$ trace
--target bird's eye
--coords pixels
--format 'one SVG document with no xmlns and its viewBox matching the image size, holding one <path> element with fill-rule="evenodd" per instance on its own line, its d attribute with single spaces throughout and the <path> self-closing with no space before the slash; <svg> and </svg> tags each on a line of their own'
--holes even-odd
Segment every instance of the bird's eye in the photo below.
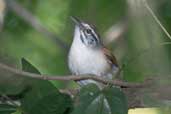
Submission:
<svg viewBox="0 0 171 114">
<path fill-rule="evenodd" d="M 86 29 L 86 33 L 89 34 L 91 34 L 91 29 Z"/>
</svg>

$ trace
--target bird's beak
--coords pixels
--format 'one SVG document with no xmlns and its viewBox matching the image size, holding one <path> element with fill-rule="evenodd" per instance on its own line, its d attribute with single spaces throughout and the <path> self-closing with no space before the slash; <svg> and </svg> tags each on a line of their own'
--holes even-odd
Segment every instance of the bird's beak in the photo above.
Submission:
<svg viewBox="0 0 171 114">
<path fill-rule="evenodd" d="M 82 23 L 78 18 L 71 16 L 71 20 L 78 26 L 82 29 L 84 29 L 84 27 Z"/>
</svg>

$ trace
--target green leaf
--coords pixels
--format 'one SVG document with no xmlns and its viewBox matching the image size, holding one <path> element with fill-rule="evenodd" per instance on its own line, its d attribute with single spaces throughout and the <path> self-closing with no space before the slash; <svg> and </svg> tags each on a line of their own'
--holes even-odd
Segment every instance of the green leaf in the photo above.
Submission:
<svg viewBox="0 0 171 114">
<path fill-rule="evenodd" d="M 102 91 L 105 97 L 106 98 L 111 110 L 112 114 L 126 114 L 128 113 L 128 109 L 127 100 L 123 92 L 119 88 L 115 87 L 110 88 L 108 87 L 109 88 L 104 88 L 103 91 Z"/>
<path fill-rule="evenodd" d="M 10 114 L 16 111 L 16 107 L 12 106 L 13 105 L 4 104 L 0 104 L 0 114 Z"/>
<path fill-rule="evenodd" d="M 59 93 L 58 94 L 54 93 L 50 93 L 46 96 L 42 96 L 44 97 L 37 99 L 39 100 L 35 100 L 38 102 L 34 102 L 34 105 L 33 103 L 29 111 L 27 111 L 31 114 L 68 114 L 71 110 L 71 100 L 69 96 L 67 95 L 66 95 Z"/>
<path fill-rule="evenodd" d="M 4 95 L 15 95 L 15 96 L 20 94 L 21 93 L 25 90 L 26 85 L 25 81 L 26 77 L 18 76 L 20 75 L 9 71 L 8 69 L 0 68 L 0 94 L 2 95 L 6 94 Z M 9 67 L 15 68 L 14 65 L 15 67 L 17 63 L 15 64 L 10 64 L 12 63 L 8 61 L 8 59 L 6 60 L 2 58 L 1 57 L 0 55 L 0 62 L 5 64 L 6 65 L 11 66 Z"/>
<path fill-rule="evenodd" d="M 26 60 L 27 59 L 22 58 L 21 60 L 22 64 L 22 70 L 25 71 L 39 74 L 41 73 L 37 70 L 39 69 L 37 69 Z"/>
<path fill-rule="evenodd" d="M 81 88 L 79 95 L 76 98 L 75 108 L 72 113 L 73 114 L 127 114 L 128 112 L 127 101 L 125 96 L 121 90 L 115 87 L 109 88 L 108 87 L 103 89 L 102 90 L 98 88 L 95 84 L 90 84 Z"/>
<path fill-rule="evenodd" d="M 93 85 L 89 85 L 82 87 L 82 90 L 81 88 L 80 92 L 77 98 L 76 99 L 76 103 L 75 110 L 71 113 L 74 114 L 78 114 L 83 113 L 81 114 L 86 114 L 86 112 L 90 106 L 91 107 L 93 104 L 94 106 L 93 101 L 98 97 L 99 93 L 100 92 L 98 87 L 96 85 L 92 84 Z M 94 114 L 96 114 L 95 112 Z"/>
<path fill-rule="evenodd" d="M 23 114 L 21 109 L 20 108 L 20 107 L 15 110 L 17 111 L 10 114 Z"/>
<path fill-rule="evenodd" d="M 49 81 L 35 79 L 31 79 L 29 83 L 29 87 L 27 92 L 25 93 L 21 103 L 22 103 L 22 106 L 21 106 L 24 112 L 30 114 L 65 114 L 69 113 L 72 108 L 72 101 L 69 95 L 63 94 L 58 91 Z M 37 73 L 41 73 L 27 61 L 24 59 L 22 59 L 22 67 L 24 71 L 27 71 Z"/>
</svg>

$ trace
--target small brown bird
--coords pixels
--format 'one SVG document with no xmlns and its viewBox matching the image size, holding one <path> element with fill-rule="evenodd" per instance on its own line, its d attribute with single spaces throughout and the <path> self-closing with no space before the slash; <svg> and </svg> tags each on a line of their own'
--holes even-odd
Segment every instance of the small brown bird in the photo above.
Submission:
<svg viewBox="0 0 171 114">
<path fill-rule="evenodd" d="M 106 79 L 112 79 L 112 75 L 117 72 L 119 68 L 115 57 L 103 44 L 98 33 L 96 32 L 94 27 L 74 17 L 71 17 L 72 20 L 75 24 L 75 31 L 73 41 L 70 50 L 68 59 L 69 65 L 69 67 L 71 71 L 74 75 L 91 74 L 102 77 Z M 97 82 L 90 80 L 85 80 L 78 82 L 82 85 L 85 85 L 92 82 L 95 83 Z"/>
</svg>

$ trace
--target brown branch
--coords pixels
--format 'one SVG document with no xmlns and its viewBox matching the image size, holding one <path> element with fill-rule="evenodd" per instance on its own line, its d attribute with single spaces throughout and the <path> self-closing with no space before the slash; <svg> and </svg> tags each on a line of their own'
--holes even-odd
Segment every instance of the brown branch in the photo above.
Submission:
<svg viewBox="0 0 171 114">
<path fill-rule="evenodd" d="M 42 23 L 26 9 L 21 5 L 14 0 L 6 0 L 8 8 L 15 13 L 26 22 L 30 25 L 36 30 L 45 36 L 52 39 L 54 41 L 63 49 L 67 49 L 65 50 L 69 49 L 68 45 L 58 37 L 57 36 L 57 35 L 47 30 L 47 28 L 42 25 L 44 24 L 40 24 Z"/>
<path fill-rule="evenodd" d="M 44 80 L 52 80 L 67 81 L 77 81 L 90 79 L 95 81 L 100 82 L 104 84 L 109 84 L 119 86 L 125 88 L 140 88 L 148 86 L 148 83 L 133 83 L 125 82 L 117 80 L 107 80 L 97 76 L 89 75 L 82 75 L 76 76 L 72 75 L 62 76 L 57 76 L 41 75 L 33 73 L 27 72 L 13 68 L 7 65 L 0 63 L 0 68 L 8 71 L 9 72 L 16 74 L 18 74 L 17 76 L 27 77 L 39 79 Z"/>
</svg>

